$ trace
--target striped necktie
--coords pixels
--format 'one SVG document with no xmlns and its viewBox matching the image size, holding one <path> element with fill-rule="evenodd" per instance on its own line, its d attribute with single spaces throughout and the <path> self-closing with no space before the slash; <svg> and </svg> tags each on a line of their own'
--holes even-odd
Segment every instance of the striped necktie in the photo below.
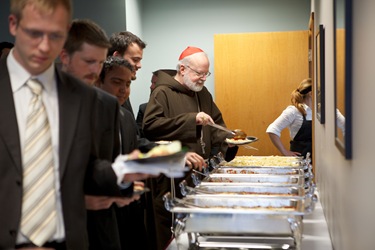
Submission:
<svg viewBox="0 0 375 250">
<path fill-rule="evenodd" d="M 21 231 L 31 242 L 38 246 L 41 246 L 50 239 L 56 231 L 56 223 L 57 219 L 56 212 L 56 201 L 53 154 L 52 152 L 51 133 L 47 115 L 42 99 L 42 87 L 40 82 L 36 79 L 30 79 L 27 83 L 33 94 L 32 98 L 29 105 L 26 129 L 26 138 L 23 159 L 23 199 L 22 208 Z"/>
</svg>

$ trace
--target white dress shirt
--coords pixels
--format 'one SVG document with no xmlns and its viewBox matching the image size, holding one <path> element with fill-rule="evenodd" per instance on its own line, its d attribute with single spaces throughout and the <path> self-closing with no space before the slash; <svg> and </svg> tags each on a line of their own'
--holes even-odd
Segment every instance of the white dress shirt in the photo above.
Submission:
<svg viewBox="0 0 375 250">
<path fill-rule="evenodd" d="M 267 133 L 271 133 L 275 134 L 280 137 L 282 130 L 288 127 L 290 132 L 290 138 L 293 140 L 296 135 L 301 127 L 303 122 L 303 116 L 300 112 L 295 106 L 291 105 L 289 105 L 275 121 L 269 125 L 266 131 Z M 312 119 L 312 112 L 311 108 L 307 105 L 303 104 L 306 111 L 306 120 L 311 121 Z"/>
</svg>

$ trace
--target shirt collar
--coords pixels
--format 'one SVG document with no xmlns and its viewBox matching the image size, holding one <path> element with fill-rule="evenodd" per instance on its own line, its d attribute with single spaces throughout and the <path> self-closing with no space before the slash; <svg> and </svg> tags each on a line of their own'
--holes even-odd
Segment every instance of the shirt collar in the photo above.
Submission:
<svg viewBox="0 0 375 250">
<path fill-rule="evenodd" d="M 10 78 L 11 82 L 12 90 L 14 92 L 18 91 L 26 82 L 30 78 L 36 78 L 42 83 L 44 91 L 50 92 L 53 90 L 53 86 L 55 75 L 54 67 L 54 63 L 49 67 L 41 74 L 33 76 L 16 60 L 13 54 L 13 48 L 9 54 L 7 58 L 7 64 Z"/>
</svg>

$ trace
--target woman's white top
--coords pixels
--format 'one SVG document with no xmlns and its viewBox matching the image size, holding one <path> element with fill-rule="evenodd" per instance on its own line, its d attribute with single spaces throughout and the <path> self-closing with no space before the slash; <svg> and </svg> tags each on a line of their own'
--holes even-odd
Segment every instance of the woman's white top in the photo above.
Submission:
<svg viewBox="0 0 375 250">
<path fill-rule="evenodd" d="M 294 138 L 301 127 L 303 122 L 303 116 L 300 112 L 295 106 L 291 105 L 289 105 L 275 121 L 269 125 L 266 131 L 267 133 L 271 133 L 275 134 L 280 137 L 282 130 L 288 127 L 290 132 L 290 138 L 294 140 Z M 303 106 L 306 111 L 306 120 L 311 121 L 312 119 L 312 111 L 310 107 L 308 105 L 304 104 Z"/>
</svg>

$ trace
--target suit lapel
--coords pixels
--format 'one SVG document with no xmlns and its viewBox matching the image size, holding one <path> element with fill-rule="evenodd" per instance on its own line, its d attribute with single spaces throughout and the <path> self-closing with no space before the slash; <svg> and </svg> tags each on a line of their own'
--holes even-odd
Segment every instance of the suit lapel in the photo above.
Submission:
<svg viewBox="0 0 375 250">
<path fill-rule="evenodd" d="M 2 121 L 0 123 L 0 143 L 4 143 L 17 169 L 22 174 L 21 148 L 17 121 L 14 103 L 9 74 L 6 64 L 6 60 L 2 59 L 0 62 L 0 117 L 2 117 Z"/>
<path fill-rule="evenodd" d="M 62 179 L 65 170 L 67 166 L 67 160 L 70 152 L 69 151 L 72 147 L 73 140 L 77 125 L 78 118 L 80 107 L 79 109 L 81 99 L 79 95 L 75 90 L 74 83 L 69 81 L 64 74 L 60 71 L 56 69 L 57 83 L 58 94 L 59 102 L 59 149 L 60 153 L 59 157 L 60 165 L 60 179 Z"/>
</svg>

